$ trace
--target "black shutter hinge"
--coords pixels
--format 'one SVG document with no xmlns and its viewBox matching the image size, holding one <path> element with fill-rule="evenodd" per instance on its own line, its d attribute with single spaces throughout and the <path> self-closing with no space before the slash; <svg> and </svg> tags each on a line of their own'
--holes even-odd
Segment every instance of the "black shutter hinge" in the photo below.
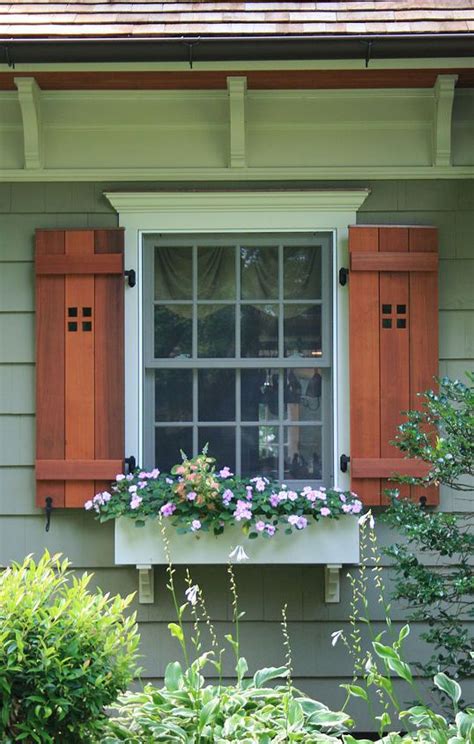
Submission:
<svg viewBox="0 0 474 744">
<path fill-rule="evenodd" d="M 341 286 L 345 286 L 347 284 L 349 276 L 349 269 L 344 267 L 339 269 L 339 283 Z"/>
<path fill-rule="evenodd" d="M 346 473 L 348 469 L 348 465 L 350 461 L 350 457 L 344 454 L 343 453 L 340 457 L 340 468 L 341 472 Z"/>
<path fill-rule="evenodd" d="M 125 467 L 126 465 L 127 474 L 133 474 L 133 473 L 136 469 L 136 459 L 133 455 L 124 459 Z"/>
<path fill-rule="evenodd" d="M 427 497 L 423 495 L 419 498 L 420 509 L 425 509 L 427 506 Z"/>
<path fill-rule="evenodd" d="M 53 509 L 53 501 L 52 497 L 48 496 L 45 500 L 45 510 L 46 520 L 45 531 L 48 533 L 50 529 L 51 517 Z"/>
<path fill-rule="evenodd" d="M 132 270 L 128 270 L 124 271 L 125 278 L 126 276 L 127 278 L 129 287 L 133 287 L 132 288 L 136 286 L 136 273 L 134 269 L 130 269 Z"/>
</svg>

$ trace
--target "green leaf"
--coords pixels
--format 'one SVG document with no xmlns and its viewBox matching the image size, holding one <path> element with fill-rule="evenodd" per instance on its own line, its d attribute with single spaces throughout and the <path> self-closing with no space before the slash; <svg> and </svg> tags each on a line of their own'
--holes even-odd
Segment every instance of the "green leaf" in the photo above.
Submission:
<svg viewBox="0 0 474 744">
<path fill-rule="evenodd" d="M 220 705 L 220 698 L 216 697 L 204 705 L 201 710 L 199 717 L 199 727 L 201 731 L 209 722 Z"/>
<path fill-rule="evenodd" d="M 273 667 L 263 668 L 254 673 L 253 682 L 254 686 L 258 688 L 263 687 L 267 684 L 270 680 L 278 678 L 286 678 L 288 675 L 288 670 L 286 666 L 279 667 Z"/>
<path fill-rule="evenodd" d="M 413 681 L 413 677 L 410 668 L 408 664 L 400 660 L 388 659 L 387 663 L 390 669 L 396 673 L 399 677 L 410 683 Z"/>
<path fill-rule="evenodd" d="M 447 675 L 442 672 L 439 673 L 434 676 L 434 684 L 440 689 L 447 694 L 454 704 L 457 704 L 461 697 L 461 688 L 459 684 L 454 680 L 450 679 Z"/>
<path fill-rule="evenodd" d="M 385 660 L 399 660 L 399 655 L 392 647 L 384 645 L 376 641 L 371 644 L 379 657 Z"/>
<path fill-rule="evenodd" d="M 344 684 L 339 686 L 347 690 L 350 694 L 352 696 L 364 699 L 366 701 L 368 701 L 368 696 L 366 691 L 361 687 L 356 685 L 350 684 Z"/>
<path fill-rule="evenodd" d="M 181 665 L 177 660 L 168 664 L 166 668 L 164 681 L 166 689 L 170 691 L 175 691 L 179 689 L 182 685 L 183 677 L 183 673 Z"/>
<path fill-rule="evenodd" d="M 183 632 L 181 628 L 178 624 L 174 623 L 170 623 L 168 624 L 168 628 L 170 631 L 172 636 L 176 638 L 181 642 L 185 641 L 184 640 L 184 636 Z"/>
<path fill-rule="evenodd" d="M 248 666 L 247 662 L 245 658 L 241 657 L 238 661 L 236 667 L 237 678 L 239 682 L 243 679 L 245 675 L 248 670 Z"/>
</svg>

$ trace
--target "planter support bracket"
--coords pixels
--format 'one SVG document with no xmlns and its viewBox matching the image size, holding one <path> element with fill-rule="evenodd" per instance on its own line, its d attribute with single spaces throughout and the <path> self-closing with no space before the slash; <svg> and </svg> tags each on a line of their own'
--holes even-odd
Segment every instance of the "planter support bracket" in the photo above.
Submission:
<svg viewBox="0 0 474 744">
<path fill-rule="evenodd" d="M 136 567 L 138 571 L 139 584 L 138 597 L 140 604 L 154 604 L 154 570 L 151 564 L 138 564 Z"/>
<path fill-rule="evenodd" d="M 343 565 L 339 564 L 329 564 L 325 566 L 325 603 L 340 603 L 340 571 Z"/>
</svg>

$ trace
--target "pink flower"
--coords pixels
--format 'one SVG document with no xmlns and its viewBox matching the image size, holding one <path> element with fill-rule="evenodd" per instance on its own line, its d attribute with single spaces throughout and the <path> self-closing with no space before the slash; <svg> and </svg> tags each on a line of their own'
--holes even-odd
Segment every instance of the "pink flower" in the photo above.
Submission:
<svg viewBox="0 0 474 744">
<path fill-rule="evenodd" d="M 232 476 L 233 474 L 228 466 L 226 466 L 220 470 L 218 474 L 219 476 L 220 477 L 224 479 Z"/>
<path fill-rule="evenodd" d="M 349 504 L 345 503 L 342 505 L 342 509 L 344 513 L 352 513 L 352 504 Z"/>
<path fill-rule="evenodd" d="M 287 493 L 287 499 L 293 502 L 298 499 L 298 494 L 294 491 L 290 490 Z"/>
<path fill-rule="evenodd" d="M 141 488 L 146 488 L 148 484 L 147 481 L 146 481 L 143 480 L 138 482 L 138 487 Z"/>
<path fill-rule="evenodd" d="M 299 518 L 298 515 L 292 515 L 288 516 L 288 523 L 292 525 L 292 526 L 296 526 Z"/>
<path fill-rule="evenodd" d="M 265 529 L 265 530 L 269 536 L 273 536 L 275 534 L 276 530 L 275 526 L 271 524 L 266 524 Z"/>
<path fill-rule="evenodd" d="M 119 482 L 124 480 L 126 476 L 123 474 L 117 474 L 115 477 L 116 482 Z"/>
<path fill-rule="evenodd" d="M 141 504 L 143 499 L 139 496 L 136 494 L 134 494 L 130 502 L 130 508 L 133 510 L 137 509 Z"/>
<path fill-rule="evenodd" d="M 315 497 L 316 499 L 326 501 L 327 497 L 325 493 L 322 491 L 326 490 L 322 488 L 316 491 L 315 492 Z"/>
<path fill-rule="evenodd" d="M 363 507 L 362 503 L 358 500 L 355 500 L 352 505 L 352 512 L 353 514 L 357 514 L 360 513 Z"/>
<path fill-rule="evenodd" d="M 279 494 L 273 493 L 272 493 L 269 500 L 272 507 L 275 508 L 277 507 L 280 502 L 280 498 Z"/>
<path fill-rule="evenodd" d="M 257 532 L 263 532 L 265 529 L 265 524 L 264 522 L 260 520 L 261 521 L 257 521 L 255 525 L 255 530 L 256 528 Z"/>
<path fill-rule="evenodd" d="M 266 484 L 266 480 L 260 477 L 256 477 L 251 480 L 252 483 L 255 483 L 255 487 L 257 491 L 262 492 L 265 490 Z"/>
<path fill-rule="evenodd" d="M 224 505 L 227 507 L 234 496 L 234 494 L 231 489 L 226 489 L 223 494 L 222 500 Z"/>
<path fill-rule="evenodd" d="M 195 491 L 190 491 L 187 495 L 187 500 L 189 501 L 193 501 L 195 500 L 197 495 Z"/>
<path fill-rule="evenodd" d="M 320 514 L 323 516 L 329 516 L 331 513 L 330 509 L 327 507 L 322 507 L 320 511 Z"/>
<path fill-rule="evenodd" d="M 128 488 L 129 493 L 133 494 L 134 493 L 137 491 L 137 486 L 135 485 L 133 485 Z"/>
<path fill-rule="evenodd" d="M 176 509 L 176 505 L 170 502 L 165 503 L 160 509 L 160 514 L 163 516 L 167 517 L 171 516 Z"/>
<path fill-rule="evenodd" d="M 346 498 L 346 497 L 344 493 L 340 493 L 339 497 L 342 502 L 345 503 L 347 499 Z"/>
<path fill-rule="evenodd" d="M 251 519 L 252 514 L 250 505 L 245 501 L 239 499 L 237 502 L 236 508 L 234 512 L 234 517 L 236 521 L 246 520 Z"/>
<path fill-rule="evenodd" d="M 201 525 L 202 527 L 200 520 L 196 520 L 193 520 L 191 524 L 191 530 L 194 531 L 201 529 Z"/>
<path fill-rule="evenodd" d="M 153 479 L 159 478 L 158 477 L 161 471 L 157 468 L 154 468 L 149 474 L 149 477 Z"/>
<path fill-rule="evenodd" d="M 253 490 L 252 486 L 246 486 L 246 497 L 249 501 L 250 500 L 253 498 Z"/>
<path fill-rule="evenodd" d="M 106 491 L 102 492 L 102 497 L 103 503 L 107 503 L 112 497 L 110 493 Z"/>
<path fill-rule="evenodd" d="M 93 504 L 92 500 L 89 500 L 85 502 L 84 506 L 85 510 L 90 510 L 93 508 Z"/>
<path fill-rule="evenodd" d="M 305 516 L 300 516 L 296 524 L 297 529 L 303 529 L 307 527 L 308 522 Z"/>
<path fill-rule="evenodd" d="M 176 474 L 183 474 L 185 473 L 185 469 L 183 465 L 181 465 L 176 468 Z"/>
<path fill-rule="evenodd" d="M 125 478 L 128 481 L 132 481 L 134 479 L 134 475 L 131 473 L 130 473 L 126 475 Z"/>
<path fill-rule="evenodd" d="M 143 480 L 144 479 L 150 477 L 148 472 L 142 471 L 140 473 L 139 471 L 138 477 Z"/>
<path fill-rule="evenodd" d="M 312 503 L 316 500 L 316 492 L 310 489 L 308 490 L 303 492 L 307 500 Z"/>
</svg>

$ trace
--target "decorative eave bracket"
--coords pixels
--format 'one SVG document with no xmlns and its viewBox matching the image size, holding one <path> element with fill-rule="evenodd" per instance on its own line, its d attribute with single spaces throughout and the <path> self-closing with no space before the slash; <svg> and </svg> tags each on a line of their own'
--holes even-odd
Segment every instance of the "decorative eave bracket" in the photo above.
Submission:
<svg viewBox="0 0 474 744">
<path fill-rule="evenodd" d="M 40 169 L 43 167 L 41 91 L 34 77 L 15 77 L 14 82 L 18 91 L 18 98 L 20 105 L 23 123 L 24 155 L 24 166 L 26 170 L 35 169 Z"/>
<path fill-rule="evenodd" d="M 433 88 L 434 96 L 433 146 L 432 161 L 434 166 L 451 166 L 451 144 L 452 112 L 454 97 L 456 83 L 458 79 L 458 75 L 439 75 Z"/>
<path fill-rule="evenodd" d="M 227 86 L 229 98 L 229 164 L 231 168 L 242 168 L 246 166 L 246 148 L 245 125 L 245 102 L 247 87 L 247 77 L 227 77 Z"/>
<path fill-rule="evenodd" d="M 340 571 L 343 565 L 339 564 L 327 564 L 324 569 L 325 597 L 325 603 L 340 603 Z"/>
</svg>

